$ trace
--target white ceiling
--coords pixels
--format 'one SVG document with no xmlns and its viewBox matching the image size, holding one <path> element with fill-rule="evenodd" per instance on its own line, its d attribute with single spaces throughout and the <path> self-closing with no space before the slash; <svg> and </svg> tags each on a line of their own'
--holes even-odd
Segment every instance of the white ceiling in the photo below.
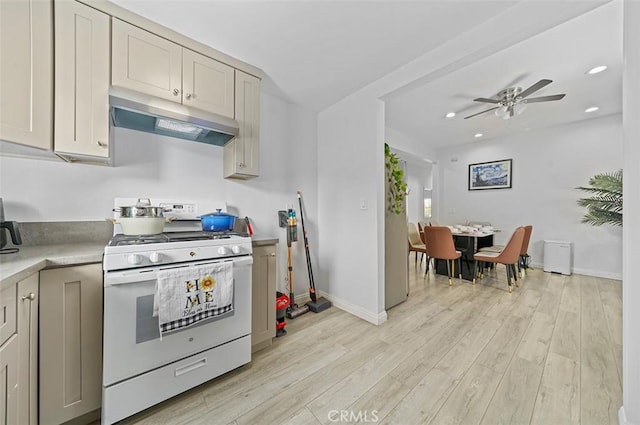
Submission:
<svg viewBox="0 0 640 425">
<path fill-rule="evenodd" d="M 485 24 L 520 2 L 511 0 L 431 1 L 291 1 L 111 0 L 119 5 L 230 55 L 260 68 L 266 73 L 263 89 L 309 109 L 319 111 L 372 82 L 457 37 Z M 513 132 L 619 112 L 621 108 L 622 26 L 622 4 L 616 1 L 504 50 L 448 73 L 425 84 L 387 96 L 387 125 L 433 147 L 472 142 L 475 132 L 485 133 L 485 138 L 508 135 Z M 512 83 L 525 88 L 542 78 L 553 79 L 552 83 L 535 95 L 568 93 L 560 102 L 533 104 L 520 116 L 505 122 L 490 113 L 464 121 L 463 116 L 483 110 L 483 105 L 473 105 L 472 98 L 491 97 Z M 595 76 L 585 76 L 584 71 L 600 63 L 608 64 L 609 70 Z M 529 0 L 553 15 L 557 1 Z M 583 110 L 590 105 L 600 105 L 600 111 L 588 117 Z M 461 113 L 452 120 L 445 119 L 444 114 L 452 110 Z"/>
</svg>

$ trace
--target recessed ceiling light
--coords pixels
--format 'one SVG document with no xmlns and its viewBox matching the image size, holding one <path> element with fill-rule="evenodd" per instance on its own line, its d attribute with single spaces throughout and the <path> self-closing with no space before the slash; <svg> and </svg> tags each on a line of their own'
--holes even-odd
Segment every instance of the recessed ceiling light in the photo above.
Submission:
<svg viewBox="0 0 640 425">
<path fill-rule="evenodd" d="M 590 107 L 586 109 L 585 110 L 586 113 L 594 112 L 600 109 L 598 108 L 600 107 L 594 106 L 592 107 Z"/>
<path fill-rule="evenodd" d="M 477 133 L 473 136 L 476 138 L 479 138 L 483 136 L 483 134 L 481 133 Z"/>
<path fill-rule="evenodd" d="M 450 112 L 446 114 L 445 117 L 447 118 L 451 118 L 455 116 L 457 114 L 454 112 Z"/>
<path fill-rule="evenodd" d="M 607 69 L 607 66 L 603 65 L 601 65 L 593 68 L 588 71 L 586 72 L 591 75 L 599 73 Z"/>
</svg>

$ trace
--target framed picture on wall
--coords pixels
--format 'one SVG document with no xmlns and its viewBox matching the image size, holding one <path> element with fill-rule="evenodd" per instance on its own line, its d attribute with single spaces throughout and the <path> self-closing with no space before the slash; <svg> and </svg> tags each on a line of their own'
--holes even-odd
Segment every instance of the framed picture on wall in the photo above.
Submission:
<svg viewBox="0 0 640 425">
<path fill-rule="evenodd" d="M 479 163 L 469 164 L 468 177 L 468 190 L 479 190 L 512 188 L 512 158 L 503 160 Z"/>
</svg>

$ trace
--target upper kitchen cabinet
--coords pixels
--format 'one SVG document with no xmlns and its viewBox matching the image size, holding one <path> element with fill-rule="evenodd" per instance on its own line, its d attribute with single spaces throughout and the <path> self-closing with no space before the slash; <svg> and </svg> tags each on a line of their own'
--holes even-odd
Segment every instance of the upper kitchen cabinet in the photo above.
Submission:
<svg viewBox="0 0 640 425">
<path fill-rule="evenodd" d="M 110 158 L 109 139 L 109 94 L 110 34 L 109 27 L 110 19 L 108 15 L 80 3 L 69 1 L 56 1 L 55 6 L 55 132 L 55 152 L 62 155 L 69 154 L 73 157 L 78 155 L 102 158 Z"/>
<path fill-rule="evenodd" d="M 24 0 L 20 1 L 0 1 L 0 140 L 7 141 L 38 148 L 51 150 L 53 133 L 52 110 L 53 79 L 52 46 L 53 35 L 52 22 L 52 2 L 40 0 Z"/>
<path fill-rule="evenodd" d="M 112 85 L 118 86 L 228 117 L 234 119 L 234 68 L 185 48 L 168 40 L 117 19 L 113 19 L 112 28 L 113 49 L 112 56 Z"/>
<path fill-rule="evenodd" d="M 259 175 L 260 116 L 260 79 L 236 69 L 235 118 L 239 125 L 239 135 L 224 146 L 224 178 L 248 179 Z"/>
</svg>

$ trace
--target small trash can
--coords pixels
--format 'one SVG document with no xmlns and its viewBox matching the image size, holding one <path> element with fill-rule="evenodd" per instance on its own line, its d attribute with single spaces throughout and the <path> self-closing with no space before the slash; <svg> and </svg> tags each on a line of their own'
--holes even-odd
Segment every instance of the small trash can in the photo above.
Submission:
<svg viewBox="0 0 640 425">
<path fill-rule="evenodd" d="M 546 240 L 544 242 L 544 263 L 543 268 L 544 272 L 548 272 L 559 273 L 565 275 L 571 275 L 572 271 L 573 249 L 573 243 L 568 241 Z"/>
</svg>

